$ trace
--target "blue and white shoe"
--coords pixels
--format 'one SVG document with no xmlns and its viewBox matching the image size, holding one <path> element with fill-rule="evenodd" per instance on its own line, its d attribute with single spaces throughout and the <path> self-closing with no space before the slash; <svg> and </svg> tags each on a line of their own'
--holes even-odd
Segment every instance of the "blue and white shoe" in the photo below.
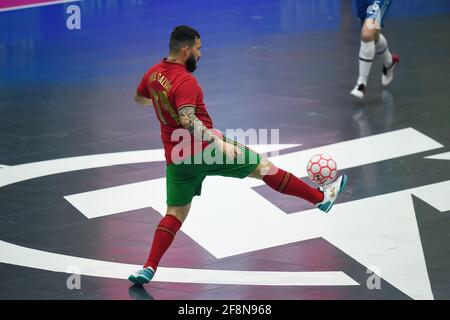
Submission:
<svg viewBox="0 0 450 320">
<path fill-rule="evenodd" d="M 345 188 L 347 184 L 348 179 L 348 175 L 342 175 L 330 184 L 320 188 L 320 190 L 324 192 L 324 197 L 323 201 L 316 204 L 316 207 L 325 212 L 329 212 L 338 196 Z"/>
<path fill-rule="evenodd" d="M 147 283 L 150 282 L 153 277 L 155 272 L 151 267 L 147 267 L 139 270 L 129 276 L 128 279 L 130 281 L 136 285 L 142 285 Z"/>
</svg>

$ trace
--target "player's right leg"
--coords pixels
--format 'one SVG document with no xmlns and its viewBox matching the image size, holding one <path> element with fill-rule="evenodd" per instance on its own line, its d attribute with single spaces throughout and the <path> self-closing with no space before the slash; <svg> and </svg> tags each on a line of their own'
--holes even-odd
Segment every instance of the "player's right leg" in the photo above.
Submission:
<svg viewBox="0 0 450 320">
<path fill-rule="evenodd" d="M 142 269 L 137 270 L 136 272 L 130 275 L 128 279 L 136 285 L 141 285 L 150 282 L 154 275 L 161 259 L 164 254 L 170 246 L 177 232 L 186 218 L 189 212 L 191 203 L 186 204 L 188 205 L 178 206 L 172 206 L 168 205 L 166 215 L 160 221 L 156 229 L 153 240 L 149 256 L 148 256 L 147 260 Z"/>
<path fill-rule="evenodd" d="M 361 37 L 359 55 L 359 71 L 358 78 L 356 84 L 354 88 L 350 93 L 355 97 L 360 99 L 364 98 L 365 92 L 367 86 L 367 82 L 375 55 L 376 50 L 375 45 L 375 41 L 378 37 L 379 31 L 374 25 L 374 20 L 370 18 L 364 21 L 361 31 Z"/>
<path fill-rule="evenodd" d="M 263 158 L 253 172 L 248 176 L 262 180 L 271 188 L 281 193 L 298 197 L 308 201 L 324 212 L 329 212 L 338 196 L 346 186 L 348 178 L 346 175 L 342 175 L 333 182 L 322 188 L 312 188 L 296 176 L 277 167 L 271 163 L 268 159 Z"/>
<path fill-rule="evenodd" d="M 264 181 L 271 188 L 281 193 L 298 197 L 310 202 L 323 211 L 328 212 L 331 208 L 339 193 L 345 188 L 347 181 L 347 176 L 341 176 L 332 183 L 323 188 L 315 188 L 311 187 L 293 174 L 276 167 L 267 159 L 244 145 L 237 144 L 241 150 L 242 158 L 246 160 L 242 163 L 219 165 L 213 165 L 207 175 L 218 175 L 238 178 L 253 177 Z"/>
</svg>

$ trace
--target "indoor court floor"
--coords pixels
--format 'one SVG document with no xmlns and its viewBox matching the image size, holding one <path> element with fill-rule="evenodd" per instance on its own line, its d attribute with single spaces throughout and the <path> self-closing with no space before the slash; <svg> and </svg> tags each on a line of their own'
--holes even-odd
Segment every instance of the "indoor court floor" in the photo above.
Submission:
<svg viewBox="0 0 450 320">
<path fill-rule="evenodd" d="M 0 299 L 126 299 L 182 300 L 419 299 L 450 299 L 450 88 L 450 2 L 435 0 L 394 0 L 383 29 L 391 51 L 402 56 L 391 86 L 381 87 L 381 61 L 374 61 L 365 99 L 359 102 L 349 95 L 357 77 L 360 28 L 353 0 L 277 0 L 169 1 L 111 0 L 58 1 L 6 0 L 0 2 Z M 324 214 L 298 198 L 278 194 L 259 180 L 207 177 L 200 196 L 193 199 L 191 212 L 163 259 L 153 281 L 142 287 L 132 286 L 126 277 L 145 262 L 156 226 L 165 212 L 165 163 L 156 112 L 132 101 L 138 84 L 145 71 L 167 55 L 170 30 L 183 23 L 198 29 L 202 42 L 202 56 L 195 74 L 203 90 L 207 107 L 217 129 L 276 129 L 278 133 L 251 145 L 276 163 L 306 180 L 306 162 L 315 153 L 324 152 L 334 156 L 340 172 L 349 175 L 349 184 L 330 214 Z M 67 9 L 75 4 L 81 11 L 80 29 L 69 29 Z"/>
</svg>

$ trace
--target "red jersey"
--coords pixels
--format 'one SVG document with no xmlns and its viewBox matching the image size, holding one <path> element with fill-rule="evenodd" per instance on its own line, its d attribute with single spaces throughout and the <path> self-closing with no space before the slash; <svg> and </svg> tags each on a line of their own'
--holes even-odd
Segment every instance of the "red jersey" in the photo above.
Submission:
<svg viewBox="0 0 450 320">
<path fill-rule="evenodd" d="M 172 133 L 177 129 L 185 130 L 184 135 L 189 134 L 190 138 L 186 146 L 186 141 L 184 141 L 185 148 L 180 152 L 176 152 L 176 160 L 183 159 L 194 154 L 194 138 L 180 123 L 178 112 L 179 109 L 185 106 L 195 106 L 195 115 L 207 128 L 212 129 L 213 125 L 212 121 L 206 110 L 206 106 L 203 100 L 203 92 L 196 79 L 192 74 L 187 71 L 185 65 L 168 61 L 164 58 L 161 62 L 153 66 L 146 72 L 136 91 L 141 95 L 152 100 L 156 115 L 161 125 L 161 136 L 165 151 L 165 156 L 167 164 L 174 162 L 172 151 L 175 146 L 183 140 L 180 136 L 172 142 Z M 207 142 L 200 142 L 196 140 L 198 146 L 201 146 L 201 150 L 205 148 L 208 144 Z"/>
</svg>

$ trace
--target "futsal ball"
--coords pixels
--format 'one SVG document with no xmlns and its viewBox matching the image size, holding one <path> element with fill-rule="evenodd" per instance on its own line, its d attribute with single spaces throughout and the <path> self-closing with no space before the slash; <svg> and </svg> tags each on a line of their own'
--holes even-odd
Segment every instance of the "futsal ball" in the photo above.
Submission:
<svg viewBox="0 0 450 320">
<path fill-rule="evenodd" d="M 333 158 L 326 154 L 316 154 L 308 161 L 307 166 L 307 173 L 309 178 L 315 183 L 322 185 L 326 185 L 334 180 L 337 174 L 337 165 Z"/>
</svg>

